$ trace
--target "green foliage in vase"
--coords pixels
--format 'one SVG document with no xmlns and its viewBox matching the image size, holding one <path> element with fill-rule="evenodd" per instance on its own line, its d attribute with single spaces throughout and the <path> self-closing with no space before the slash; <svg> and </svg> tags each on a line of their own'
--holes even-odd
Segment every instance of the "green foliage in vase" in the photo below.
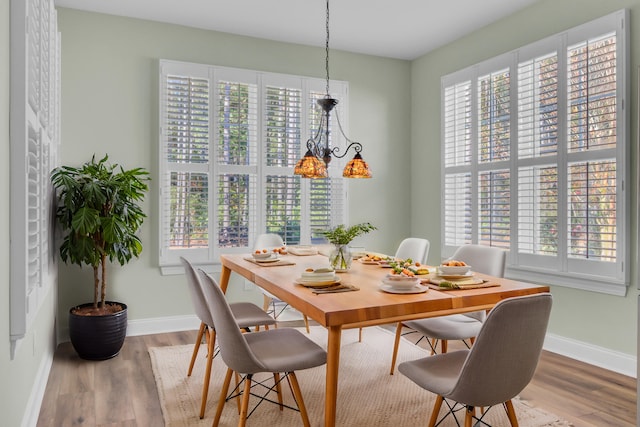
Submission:
<svg viewBox="0 0 640 427">
<path fill-rule="evenodd" d="M 365 223 L 361 223 L 347 228 L 345 225 L 341 224 L 334 228 L 329 230 L 320 231 L 319 234 L 323 235 L 327 240 L 329 242 L 335 245 L 345 245 L 350 243 L 354 239 L 359 236 L 370 232 L 377 229 L 376 227 L 367 222 Z"/>
</svg>

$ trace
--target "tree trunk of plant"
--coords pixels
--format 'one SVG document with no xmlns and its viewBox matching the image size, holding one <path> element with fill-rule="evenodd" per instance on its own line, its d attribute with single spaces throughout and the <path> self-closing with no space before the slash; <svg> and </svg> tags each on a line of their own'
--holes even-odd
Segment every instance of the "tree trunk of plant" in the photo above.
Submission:
<svg viewBox="0 0 640 427">
<path fill-rule="evenodd" d="M 98 308 L 98 291 L 100 284 L 100 280 L 98 274 L 98 268 L 97 266 L 93 266 L 94 276 L 94 308 Z"/>
<path fill-rule="evenodd" d="M 102 281 L 101 296 L 101 307 L 105 307 L 106 293 L 107 284 L 106 279 L 106 259 L 107 257 L 105 252 L 103 252 L 101 256 L 101 265 L 102 269 L 101 276 Z"/>
</svg>

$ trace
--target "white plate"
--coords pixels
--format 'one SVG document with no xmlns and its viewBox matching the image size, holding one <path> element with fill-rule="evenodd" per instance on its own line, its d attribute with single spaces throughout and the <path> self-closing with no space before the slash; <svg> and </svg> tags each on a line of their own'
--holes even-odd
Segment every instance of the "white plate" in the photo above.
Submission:
<svg viewBox="0 0 640 427">
<path fill-rule="evenodd" d="M 256 262 L 261 263 L 267 263 L 279 261 L 279 258 L 275 257 L 270 257 L 272 258 L 258 259 L 254 259 Z"/>
<path fill-rule="evenodd" d="M 363 264 L 368 265 L 378 265 L 379 263 L 380 262 L 368 259 L 360 258 L 358 261 Z"/>
<path fill-rule="evenodd" d="M 466 274 L 442 274 L 442 272 L 438 272 L 438 277 L 442 277 L 444 279 L 468 279 L 469 277 L 473 277 L 473 271 L 471 271 Z"/>
<path fill-rule="evenodd" d="M 394 281 L 405 281 L 403 282 L 410 281 L 416 281 L 420 279 L 414 276 L 409 276 L 398 274 L 388 274 L 385 276 L 385 280 Z"/>
<path fill-rule="evenodd" d="M 409 281 L 396 281 L 387 279 L 383 279 L 382 282 L 383 285 L 392 287 L 396 290 L 405 290 L 410 289 L 416 286 L 422 282 L 418 277 L 413 280 Z"/>
<path fill-rule="evenodd" d="M 341 279 L 340 277 L 336 277 L 335 279 L 322 281 L 314 281 L 304 280 L 301 278 L 295 279 L 294 282 L 296 284 L 307 287 L 311 287 L 330 286 L 335 284 L 340 283 Z"/>
<path fill-rule="evenodd" d="M 380 287 L 381 290 L 385 292 L 397 294 L 410 294 L 423 293 L 428 291 L 428 287 L 423 285 L 418 284 L 412 288 L 406 289 L 398 289 L 386 284 L 382 284 Z"/>
<path fill-rule="evenodd" d="M 471 266 L 467 265 L 463 266 L 454 266 L 440 265 L 438 268 L 439 272 L 443 274 L 450 275 L 462 275 L 466 274 L 471 271 Z"/>
</svg>

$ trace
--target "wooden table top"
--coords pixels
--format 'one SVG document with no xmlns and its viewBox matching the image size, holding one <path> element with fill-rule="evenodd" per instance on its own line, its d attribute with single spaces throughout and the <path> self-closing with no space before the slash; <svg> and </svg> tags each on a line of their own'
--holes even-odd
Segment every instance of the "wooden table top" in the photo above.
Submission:
<svg viewBox="0 0 640 427">
<path fill-rule="evenodd" d="M 328 259 L 323 255 L 301 256 L 288 255 L 280 257 L 285 261 L 292 261 L 295 265 L 263 266 L 246 260 L 247 255 L 224 255 L 220 256 L 223 266 L 243 276 L 324 326 L 333 326 L 340 325 L 344 328 L 362 327 L 420 318 L 485 309 L 489 309 L 503 299 L 513 297 L 549 291 L 549 287 L 476 274 L 478 276 L 500 284 L 500 286 L 468 290 L 440 291 L 432 289 L 420 294 L 392 294 L 380 290 L 381 280 L 390 271 L 377 265 L 367 265 L 355 260 L 349 272 L 337 273 L 342 283 L 359 287 L 358 291 L 314 295 L 313 291 L 294 282 L 306 268 L 328 266 Z"/>
</svg>

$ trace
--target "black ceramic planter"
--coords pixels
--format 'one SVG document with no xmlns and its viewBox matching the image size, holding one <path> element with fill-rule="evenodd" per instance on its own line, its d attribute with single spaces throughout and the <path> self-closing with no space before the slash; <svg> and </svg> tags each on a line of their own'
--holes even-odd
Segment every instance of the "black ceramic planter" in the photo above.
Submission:
<svg viewBox="0 0 640 427">
<path fill-rule="evenodd" d="M 126 336 L 127 320 L 127 307 L 124 303 L 110 302 L 106 304 L 118 304 L 122 306 L 123 310 L 117 313 L 100 316 L 81 316 L 73 314 L 71 309 L 69 313 L 69 330 L 71 343 L 81 359 L 95 360 L 103 360 L 111 358 L 117 355 L 122 347 Z M 82 307 L 91 306 L 93 303 L 88 303 L 76 307 Z"/>
</svg>

